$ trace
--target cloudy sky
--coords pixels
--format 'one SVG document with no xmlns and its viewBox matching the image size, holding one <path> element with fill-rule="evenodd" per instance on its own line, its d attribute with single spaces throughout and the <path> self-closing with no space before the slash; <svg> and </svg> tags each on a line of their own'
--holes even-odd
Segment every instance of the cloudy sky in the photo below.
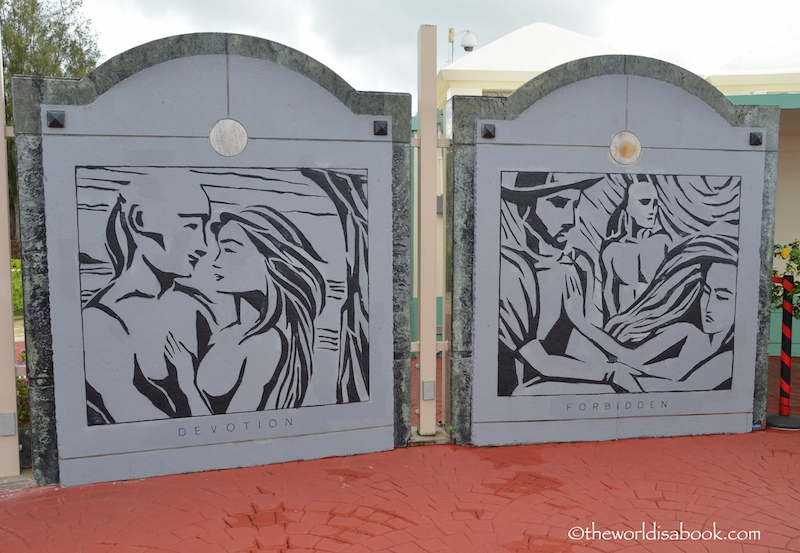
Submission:
<svg viewBox="0 0 800 553">
<path fill-rule="evenodd" d="M 447 63 L 447 29 L 472 28 L 480 47 L 530 23 L 544 22 L 605 41 L 627 52 L 664 59 L 700 74 L 708 74 L 739 55 L 781 40 L 797 41 L 800 27 L 800 0 L 575 0 L 299 0 L 84 0 L 84 13 L 98 33 L 103 60 L 148 41 L 172 35 L 196 32 L 230 32 L 252 35 L 283 43 L 310 55 L 334 70 L 356 89 L 416 93 L 416 37 L 420 24 L 437 25 L 439 68 Z M 455 59 L 466 54 L 459 50 Z"/>
</svg>

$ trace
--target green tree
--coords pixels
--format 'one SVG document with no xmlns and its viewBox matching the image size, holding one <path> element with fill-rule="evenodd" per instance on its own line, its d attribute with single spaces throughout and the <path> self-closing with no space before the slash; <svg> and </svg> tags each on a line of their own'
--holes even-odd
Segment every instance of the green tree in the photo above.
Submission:
<svg viewBox="0 0 800 553">
<path fill-rule="evenodd" d="M 3 83 L 5 91 L 6 125 L 11 125 L 13 120 L 10 80 L 13 75 L 81 78 L 96 66 L 101 54 L 97 44 L 97 34 L 91 29 L 91 22 L 81 14 L 83 0 L 0 0 L 0 28 L 2 36 Z M 7 141 L 9 165 L 9 195 L 11 214 L 11 238 L 17 238 L 17 213 L 16 160 L 13 141 Z"/>
</svg>

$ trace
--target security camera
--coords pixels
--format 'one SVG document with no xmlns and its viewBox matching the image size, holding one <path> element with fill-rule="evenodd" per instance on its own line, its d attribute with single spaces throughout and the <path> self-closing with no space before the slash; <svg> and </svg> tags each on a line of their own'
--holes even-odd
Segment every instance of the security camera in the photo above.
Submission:
<svg viewBox="0 0 800 553">
<path fill-rule="evenodd" d="M 474 35 L 470 29 L 465 35 L 462 40 L 461 45 L 466 52 L 472 52 L 477 45 L 477 41 Z"/>
<path fill-rule="evenodd" d="M 477 45 L 477 41 L 471 29 L 467 28 L 457 31 L 453 28 L 449 28 L 448 39 L 449 47 L 448 64 L 453 62 L 454 46 L 455 36 L 459 34 L 466 33 L 461 42 L 461 45 L 466 52 L 472 52 Z"/>
</svg>

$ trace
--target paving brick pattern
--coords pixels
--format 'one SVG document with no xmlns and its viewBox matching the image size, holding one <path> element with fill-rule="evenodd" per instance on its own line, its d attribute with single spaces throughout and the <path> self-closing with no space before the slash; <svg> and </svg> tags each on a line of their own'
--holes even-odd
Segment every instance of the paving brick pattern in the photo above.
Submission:
<svg viewBox="0 0 800 553">
<path fill-rule="evenodd" d="M 781 366 L 780 357 L 775 356 L 769 358 L 768 373 L 768 382 L 767 413 L 777 413 L 779 405 L 780 381 L 780 374 Z M 800 415 L 800 357 L 792 357 L 792 376 L 790 384 L 794 390 L 791 394 L 790 405 L 792 414 Z"/>
<path fill-rule="evenodd" d="M 442 445 L 413 447 L 383 453 L 66 488 L 48 487 L 0 493 L 0 552 L 31 552 L 137 553 L 154 552 L 224 553 L 229 552 L 459 552 L 703 552 L 763 553 L 800 550 L 800 433 L 766 430 L 750 434 L 626 440 L 610 442 L 475 448 Z M 678 530 L 683 522 L 685 532 L 711 531 L 761 531 L 760 538 L 741 541 L 656 541 L 641 539 L 569 539 L 570 528 L 592 526 L 598 530 L 634 531 L 657 524 L 660 532 Z"/>
</svg>

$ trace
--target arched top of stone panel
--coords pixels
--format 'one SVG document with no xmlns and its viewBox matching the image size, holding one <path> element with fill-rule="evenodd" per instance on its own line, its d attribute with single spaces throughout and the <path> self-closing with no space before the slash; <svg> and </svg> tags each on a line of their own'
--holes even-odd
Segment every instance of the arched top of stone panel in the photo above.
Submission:
<svg viewBox="0 0 800 553">
<path fill-rule="evenodd" d="M 653 79 L 676 86 L 701 100 L 715 111 L 733 127 L 763 127 L 767 129 L 766 150 L 777 150 L 778 131 L 778 117 L 774 115 L 775 109 L 770 106 L 736 106 L 715 87 L 694 73 L 668 62 L 651 58 L 628 55 L 603 55 L 575 60 L 556 67 L 531 79 L 508 97 L 454 97 L 452 102 L 460 104 L 455 112 L 462 122 L 496 119 L 514 120 L 536 102 L 563 87 L 596 77 L 620 75 L 635 76 Z M 453 121 L 454 143 L 475 144 L 476 133 L 466 131 L 467 127 Z"/>
<path fill-rule="evenodd" d="M 272 62 L 306 77 L 330 93 L 355 114 L 364 115 L 394 115 L 392 130 L 393 140 L 407 142 L 411 134 L 410 123 L 411 98 L 409 94 L 369 92 L 358 92 L 333 70 L 307 55 L 290 47 L 267 39 L 243 35 L 224 33 L 195 33 L 158 39 L 133 48 L 108 60 L 81 79 L 65 79 L 15 76 L 13 81 L 15 133 L 20 134 L 39 134 L 41 130 L 39 105 L 88 105 L 122 81 L 144 70 L 168 61 L 197 56 L 232 55 Z"/>
</svg>

